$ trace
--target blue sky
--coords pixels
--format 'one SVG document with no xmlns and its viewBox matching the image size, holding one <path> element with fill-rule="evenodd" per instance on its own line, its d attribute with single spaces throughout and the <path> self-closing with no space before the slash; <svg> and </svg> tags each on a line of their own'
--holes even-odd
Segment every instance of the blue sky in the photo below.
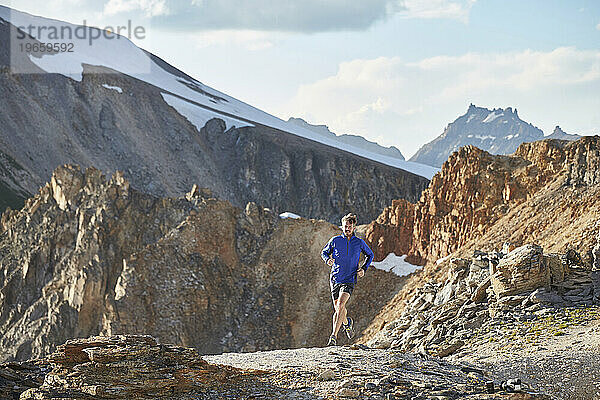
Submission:
<svg viewBox="0 0 600 400">
<path fill-rule="evenodd" d="M 282 118 L 302 117 L 315 124 L 327 124 L 334 132 L 359 134 L 385 145 L 396 145 L 408 158 L 423 144 L 438 136 L 447 124 L 465 112 L 470 103 L 485 107 L 517 107 L 521 118 L 539 127 L 548 135 L 559 124 L 567 133 L 600 134 L 600 1 L 392 0 L 308 0 L 302 1 L 242 0 L 49 0 L 45 1 L 21 0 L 1 3 L 31 13 L 79 23 L 84 19 L 98 26 L 116 24 L 129 18 L 148 26 L 149 37 L 138 44 L 208 85 Z"/>
</svg>

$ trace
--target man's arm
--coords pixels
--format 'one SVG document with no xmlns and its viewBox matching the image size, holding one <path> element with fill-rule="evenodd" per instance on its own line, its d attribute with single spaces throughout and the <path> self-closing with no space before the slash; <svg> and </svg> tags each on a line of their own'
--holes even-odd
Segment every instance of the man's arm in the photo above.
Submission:
<svg viewBox="0 0 600 400">
<path fill-rule="evenodd" d="M 365 254 L 366 258 L 365 259 L 362 266 L 360 268 L 366 272 L 366 271 L 369 267 L 374 257 L 374 253 L 373 252 L 368 246 L 365 241 L 361 239 L 361 251 Z"/>
<path fill-rule="evenodd" d="M 333 250 L 333 239 L 335 238 L 331 238 L 330 240 L 323 249 L 321 255 L 323 261 L 327 263 Z"/>
</svg>

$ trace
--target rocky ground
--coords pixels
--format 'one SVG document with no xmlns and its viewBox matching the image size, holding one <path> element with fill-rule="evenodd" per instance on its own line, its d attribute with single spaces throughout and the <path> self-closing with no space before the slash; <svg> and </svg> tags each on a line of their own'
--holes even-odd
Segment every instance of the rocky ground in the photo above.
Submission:
<svg viewBox="0 0 600 400">
<path fill-rule="evenodd" d="M 600 399 L 600 321 L 599 306 L 586 307 L 557 309 L 542 309 L 535 313 L 522 313 L 517 319 L 509 315 L 490 321 L 483 326 L 480 333 L 448 359 L 454 362 L 459 362 L 484 368 L 504 380 L 517 377 L 528 381 L 532 389 L 550 394 L 554 399 L 569 400 Z"/>
<path fill-rule="evenodd" d="M 545 395 L 529 393 L 527 387 L 520 393 L 509 393 L 499 389 L 500 381 L 483 370 L 445 361 L 439 358 L 391 350 L 372 349 L 355 345 L 319 348 L 309 348 L 251 353 L 233 353 L 204 357 L 211 363 L 230 365 L 239 368 L 247 368 L 274 371 L 269 381 L 285 387 L 294 387 L 299 391 L 290 398 L 317 399 L 352 398 L 373 399 L 460 399 L 494 399 L 498 398 L 527 399 L 545 399 Z M 489 392 L 485 383 L 494 382 L 495 390 Z"/>
<path fill-rule="evenodd" d="M 453 258 L 442 262 L 450 263 L 444 278 L 425 282 L 406 303 L 399 318 L 389 321 L 366 343 L 369 347 L 394 349 L 434 355 L 488 370 L 503 380 L 518 378 L 528 383 L 533 390 L 546 393 L 559 400 L 579 400 L 600 398 L 600 383 L 598 379 L 600 340 L 599 298 L 600 272 L 595 267 L 600 245 L 596 245 L 591 252 L 593 266 L 587 265 L 574 250 L 563 254 L 545 254 L 540 246 L 528 245 L 513 249 L 506 245 L 502 252 L 485 253 L 477 250 L 471 259 Z"/>
<path fill-rule="evenodd" d="M 101 399 L 302 399 L 340 399 L 344 398 L 438 400 L 469 399 L 548 399 L 546 395 L 533 393 L 526 384 L 519 390 L 501 390 L 500 380 L 483 370 L 429 356 L 403 353 L 393 350 L 370 349 L 363 346 L 343 346 L 248 353 L 233 353 L 201 357 L 192 349 L 158 343 L 153 337 L 141 335 L 129 335 L 70 340 L 45 359 L 27 363 L 13 363 L 0 365 L 0 394 L 2 398 L 28 400 L 46 400 L 64 398 L 76 400 Z"/>
<path fill-rule="evenodd" d="M 389 241 L 387 234 L 418 241 L 414 254 L 428 259 L 444 255 L 405 280 L 371 268 L 353 295 L 349 309 L 356 321 L 362 347 L 312 348 L 326 342 L 331 319 L 331 306 L 327 284 L 328 270 L 318 255 L 324 243 L 339 230 L 333 225 L 317 220 L 281 220 L 271 210 L 250 202 L 242 210 L 215 198 L 209 191 L 194 189 L 184 198 L 164 199 L 137 192 L 119 173 L 107 180 L 97 169 L 59 168 L 49 183 L 19 211 L 3 213 L 0 229 L 0 361 L 43 359 L 3 365 L 0 369 L 0 393 L 13 398 L 26 389 L 24 399 L 129 397 L 155 398 L 159 395 L 174 398 L 332 398 L 336 397 L 437 399 L 498 398 L 501 393 L 486 393 L 485 381 L 500 382 L 519 377 L 530 391 L 543 392 L 555 399 L 580 400 L 597 397 L 598 309 L 600 305 L 600 202 L 600 151 L 597 137 L 572 146 L 550 141 L 520 148 L 524 159 L 495 158 L 470 148 L 457 155 L 414 209 L 413 230 L 407 229 L 406 213 L 413 209 L 404 202 L 397 202 L 372 226 L 363 227 L 376 247 L 392 250 L 403 241 Z M 161 341 L 194 348 L 201 354 L 244 352 L 206 358 L 231 367 L 210 366 L 188 350 L 158 344 L 154 339 L 78 339 L 56 349 L 69 338 L 99 335 L 112 338 L 119 334 L 151 335 Z M 498 168 L 507 173 L 485 182 L 476 177 L 498 174 Z M 455 176 L 470 177 L 455 191 Z M 472 219 L 461 218 L 475 206 L 479 210 Z M 247 352 L 297 347 L 304 349 L 253 353 Z M 447 204 L 463 204 L 458 208 L 447 208 Z M 448 217 L 447 225 L 435 215 Z M 46 357 L 57 349 L 59 357 Z M 485 189 L 490 181 L 495 190 Z"/>
</svg>

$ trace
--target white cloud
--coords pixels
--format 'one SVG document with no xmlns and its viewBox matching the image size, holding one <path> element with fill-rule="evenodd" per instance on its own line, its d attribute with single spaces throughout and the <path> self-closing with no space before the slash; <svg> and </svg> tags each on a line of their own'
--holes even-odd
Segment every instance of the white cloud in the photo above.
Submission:
<svg viewBox="0 0 600 400">
<path fill-rule="evenodd" d="M 600 30 L 600 24 L 599 22 L 596 26 L 596 29 L 599 30 Z"/>
<path fill-rule="evenodd" d="M 383 21 L 396 14 L 400 14 L 407 18 L 447 18 L 460 20 L 466 22 L 474 0 L 319 0 L 285 1 L 259 0 L 250 1 L 242 0 L 189 0 L 185 1 L 165 0 L 109 0 L 105 10 L 114 13 L 124 11 L 145 10 L 147 15 L 156 15 L 155 25 L 166 29 L 193 31 L 233 30 L 302 32 L 309 33 L 331 31 L 366 30 L 378 22 Z"/>
<path fill-rule="evenodd" d="M 408 63 L 397 57 L 383 57 L 367 60 L 357 60 L 341 63 L 336 74 L 307 85 L 301 86 L 293 100 L 279 114 L 285 116 L 311 116 L 311 123 L 326 123 L 335 133 L 360 133 L 369 139 L 382 138 L 385 145 L 395 145 L 409 156 L 421 145 L 439 135 L 447 124 L 466 111 L 469 103 L 489 107 L 518 107 L 521 115 L 529 116 L 529 121 L 547 131 L 557 124 L 576 127 L 589 126 L 590 122 L 582 120 L 581 115 L 595 116 L 600 108 L 600 51 L 580 50 L 573 48 L 559 48 L 548 52 L 523 51 L 519 52 L 480 54 L 471 53 L 456 57 L 444 56 L 428 58 L 415 63 Z"/>
<path fill-rule="evenodd" d="M 470 11 L 476 0 L 457 1 L 443 0 L 405 0 L 403 2 L 405 9 L 402 13 L 407 17 L 412 18 L 433 18 L 456 19 L 464 22 L 468 22 Z"/>
<path fill-rule="evenodd" d="M 48 18 L 52 18 L 76 24 L 82 24 L 85 19 L 88 24 L 92 23 L 96 24 L 102 13 L 103 2 L 96 2 L 89 0 L 47 0 L 43 1 L 35 0 L 19 0 L 18 2 L 14 1 L 0 1 L 0 4 L 5 4 L 13 9 L 26 12 L 31 14 Z"/>
<path fill-rule="evenodd" d="M 113 15 L 121 13 L 126 13 L 134 11 L 142 11 L 146 16 L 150 17 L 168 14 L 169 10 L 165 0 L 109 0 L 104 6 L 104 13 L 107 15 Z"/>
<path fill-rule="evenodd" d="M 193 0 L 181 1 L 169 0 L 170 16 L 157 18 L 155 22 L 158 26 L 174 29 L 196 31 L 225 29 L 230 30 L 249 30 L 307 32 L 315 32 L 349 30 L 364 30 L 379 20 L 384 20 L 401 6 L 400 0 L 314 0 L 290 1 L 256 0 L 252 1 L 240 0 Z"/>
<path fill-rule="evenodd" d="M 299 1 L 243 0 L 48 0 L 42 2 L 38 0 L 20 0 L 14 3 L 16 8 L 39 15 L 80 23 L 83 19 L 106 23 L 115 16 L 138 20 L 152 17 L 152 25 L 165 30 L 178 31 L 208 31 L 221 30 L 299 32 L 309 33 L 333 31 L 359 31 L 368 29 L 377 23 L 399 14 L 407 18 L 448 18 L 466 21 L 474 0 L 307 0 Z"/>
<path fill-rule="evenodd" d="M 176 29 L 201 31 L 206 30 L 229 29 L 302 32 L 317 32 L 347 30 L 364 30 L 398 13 L 408 18 L 445 18 L 456 19 L 466 22 L 475 0 L 329 0 L 278 1 L 264 0 L 247 1 L 243 0 L 197 0 L 179 1 L 169 0 L 168 5 L 170 17 L 157 19 L 157 24 Z M 129 3 L 134 0 L 110 0 Z"/>
<path fill-rule="evenodd" d="M 598 51 L 580 51 L 573 48 L 558 48 L 550 52 L 536 52 L 529 50 L 518 52 L 498 54 L 467 54 L 462 56 L 452 57 L 443 56 L 430 58 L 410 65 L 432 74 L 452 72 L 454 78 L 452 82 L 444 86 L 443 96 L 453 97 L 470 92 L 473 88 L 482 89 L 491 89 L 504 86 L 508 89 L 529 90 L 546 86 L 569 85 L 594 81 L 600 79 L 600 60 Z"/>
</svg>

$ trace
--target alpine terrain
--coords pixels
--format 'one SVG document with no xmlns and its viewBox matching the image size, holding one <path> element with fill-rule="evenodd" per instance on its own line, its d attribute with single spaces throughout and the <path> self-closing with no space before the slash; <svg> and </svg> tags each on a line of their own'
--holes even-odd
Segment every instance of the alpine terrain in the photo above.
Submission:
<svg viewBox="0 0 600 400">
<path fill-rule="evenodd" d="M 300 119 L 281 120 L 209 87 L 121 37 L 94 42 L 77 41 L 75 53 L 33 51 L 48 32 L 23 38 L 32 51 L 22 51 L 9 40 L 30 25 L 72 29 L 76 26 L 0 7 L 0 356 L 0 399 L 40 400 L 63 399 L 229 399 L 598 400 L 600 396 L 600 136 L 570 136 L 557 127 L 549 139 L 510 108 L 489 110 L 473 106 L 407 162 L 397 148 L 385 148 L 354 135 L 335 135 L 324 125 L 313 126 Z M 336 345 L 326 346 L 332 327 L 331 269 L 321 258 L 322 247 L 340 231 L 340 217 L 350 211 L 358 214 L 357 236 L 365 240 L 376 256 L 346 306 L 355 323 L 356 337 L 340 330 Z"/>
<path fill-rule="evenodd" d="M 581 136 L 573 134 L 569 134 L 565 132 L 558 126 L 556 126 L 552 134 L 544 138 L 549 139 L 571 140 L 576 140 L 580 138 L 581 138 Z"/>
</svg>

